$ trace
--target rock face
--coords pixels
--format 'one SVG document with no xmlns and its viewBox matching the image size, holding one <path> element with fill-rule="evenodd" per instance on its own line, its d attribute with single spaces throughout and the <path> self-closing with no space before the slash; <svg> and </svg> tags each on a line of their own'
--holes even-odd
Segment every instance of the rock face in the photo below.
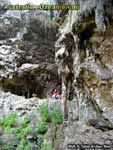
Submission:
<svg viewBox="0 0 113 150">
<path fill-rule="evenodd" d="M 68 121 L 61 125 L 53 126 L 50 124 L 49 129 L 45 137 L 45 141 L 47 141 L 54 146 L 55 150 L 68 150 L 68 144 L 90 144 L 94 143 L 103 145 L 104 144 L 108 144 L 113 145 L 113 77 L 113 35 L 113 4 L 112 0 L 99 0 L 101 1 L 93 0 L 72 0 L 70 1 L 65 1 L 65 3 L 73 4 L 78 3 L 80 4 L 80 11 L 60 11 L 58 19 L 56 18 L 52 19 L 46 11 L 43 12 L 39 10 L 23 11 L 9 11 L 0 13 L 0 89 L 0 117 L 2 117 L 10 112 L 16 111 L 18 114 L 22 115 L 26 113 L 31 113 L 35 112 L 40 103 L 46 102 L 51 90 L 52 89 L 62 85 L 62 101 L 57 101 L 62 108 L 64 114 L 68 115 Z M 55 102 L 52 99 L 48 102 L 50 110 Z M 64 3 L 64 1 L 57 1 L 58 5 Z M 59 31 L 58 35 L 58 26 L 60 26 Z M 55 51 L 54 44 L 56 48 L 56 53 Z M 56 60 L 55 64 L 54 56 Z M 60 77 L 59 80 L 58 73 Z M 56 37 L 57 34 L 58 40 Z"/>
<path fill-rule="evenodd" d="M 8 0 L 1 0 L 0 3 L 0 14 L 4 14 L 6 11 L 2 9 L 5 4 L 10 4 L 10 1 Z"/>
<path fill-rule="evenodd" d="M 80 5 L 80 11 L 68 11 L 66 20 L 62 26 L 61 34 L 56 43 L 56 61 L 59 65 L 59 73 L 62 78 L 62 105 L 64 106 L 63 111 L 66 112 L 67 110 L 66 102 L 69 97 L 69 92 L 73 89 L 75 94 L 78 101 L 79 113 L 79 119 L 82 121 L 87 121 L 91 119 L 96 119 L 102 117 L 102 112 L 106 112 L 111 110 L 113 105 L 112 104 L 113 100 L 112 89 L 113 72 L 112 63 L 112 40 L 113 42 L 112 36 L 113 32 L 112 25 L 112 9 L 109 8 L 110 4 L 112 5 L 111 1 L 106 4 L 106 1 L 100 1 L 99 4 L 96 0 L 91 6 L 89 1 L 84 2 L 82 1 L 78 1 Z M 109 22 L 109 27 L 107 23 L 106 25 L 106 20 L 101 18 L 106 17 Z M 95 19 L 94 16 L 93 11 L 95 11 Z M 106 5 L 106 10 L 104 7 L 105 3 Z M 99 14 L 100 10 L 102 14 Z M 104 16 L 104 11 L 106 13 Z M 113 118 L 108 118 L 112 120 Z"/>
<path fill-rule="evenodd" d="M 17 115 L 22 115 L 26 113 L 32 113 L 34 110 L 34 113 L 37 109 L 40 102 L 40 100 L 39 99 L 35 97 L 30 99 L 27 99 L 21 96 L 17 96 L 8 92 L 7 93 L 3 92 L 0 92 L 0 108 L 1 108 L 0 110 L 1 114 L 0 112 L 0 117 L 2 117 L 8 114 L 9 113 L 16 112 L 19 114 Z"/>
<path fill-rule="evenodd" d="M 113 129 L 113 96 L 112 92 L 113 88 L 113 66 L 112 68 L 113 62 L 113 57 L 112 52 L 113 48 L 112 44 L 113 40 L 112 36 L 113 34 L 113 20 L 112 16 L 113 12 L 111 8 L 113 7 L 112 1 L 106 2 L 108 1 L 94 1 L 92 2 L 88 0 L 84 1 L 81 0 L 77 2 L 80 4 L 80 11 L 73 11 L 69 10 L 66 14 L 66 18 L 62 24 L 60 32 L 59 37 L 56 43 L 56 53 L 55 55 L 59 73 L 62 79 L 62 103 L 64 114 L 68 112 L 69 114 L 69 107 L 67 101 L 69 98 L 70 93 L 73 89 L 74 93 L 72 98 L 77 100 L 76 104 L 78 109 L 78 119 L 82 124 L 91 125 L 96 128 L 104 130 L 104 128 L 109 128 L 109 124 Z M 62 128 L 64 134 L 61 140 L 64 139 L 61 143 L 65 143 L 66 146 L 59 148 L 55 149 L 67 149 L 67 143 L 86 143 L 84 144 L 98 143 L 98 141 L 95 141 L 92 136 L 91 141 L 88 135 L 84 135 L 85 132 L 82 133 L 83 139 L 80 134 L 81 130 L 78 135 L 75 129 L 80 130 L 81 125 L 77 127 L 75 122 L 74 124 L 69 126 L 70 122 L 66 124 L 67 127 Z M 104 134 L 100 133 L 101 139 Z M 99 143 L 104 144 L 104 140 Z M 109 138 L 112 139 L 111 135 L 109 135 Z M 108 133 L 106 131 L 105 135 Z M 95 133 L 94 136 L 95 139 Z"/>
<path fill-rule="evenodd" d="M 25 96 L 27 98 L 32 97 L 33 93 L 34 94 L 38 95 L 38 97 L 43 98 L 48 96 L 48 94 L 53 87 L 58 83 L 57 67 L 55 64 L 54 57 L 55 53 L 54 48 L 55 39 L 56 41 L 57 26 L 54 21 L 50 20 L 48 14 L 48 13 L 38 10 L 34 11 L 33 10 L 29 11 L 8 11 L 0 17 L 1 22 L 0 29 L 0 82 L 1 88 L 2 90 L 7 92 L 9 91 L 13 93 L 21 96 Z"/>
<path fill-rule="evenodd" d="M 105 147 L 109 149 L 112 148 L 113 141 L 112 140 L 113 136 L 112 138 L 113 131 L 109 131 L 103 132 L 99 130 L 95 129 L 91 127 L 84 126 L 84 128 L 82 125 L 78 124 L 73 124 L 69 126 L 69 124 L 67 127 L 63 127 L 63 130 L 61 125 L 60 129 L 55 133 L 57 134 L 56 135 L 57 139 L 59 139 L 59 141 L 56 140 L 57 142 L 62 141 L 60 145 L 56 144 L 56 149 L 64 150 L 65 148 L 65 150 L 72 149 L 72 147 L 77 147 L 78 144 L 78 147 L 82 149 L 82 148 L 86 143 L 87 147 L 88 145 L 90 150 L 91 149 L 90 146 L 92 145 L 92 149 L 94 145 L 95 148 L 95 145 L 102 147 L 104 150 L 105 148 Z M 59 134 L 62 133 L 63 133 L 65 134 Z M 60 130 L 60 133 L 57 132 L 59 132 L 59 131 Z M 59 135 L 61 136 L 58 136 Z M 65 140 L 62 140 L 63 139 Z"/>
</svg>

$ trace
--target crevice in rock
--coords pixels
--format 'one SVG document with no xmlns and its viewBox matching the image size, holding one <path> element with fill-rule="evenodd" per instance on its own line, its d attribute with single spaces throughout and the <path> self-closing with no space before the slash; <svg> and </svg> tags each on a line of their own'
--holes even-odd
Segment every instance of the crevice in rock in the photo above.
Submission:
<svg viewBox="0 0 113 150">
<path fill-rule="evenodd" d="M 89 38 L 90 39 L 94 32 L 94 30 L 96 26 L 96 25 L 92 23 L 88 25 L 80 32 L 80 37 L 79 35 L 80 41 L 80 49 L 82 49 L 86 50 L 86 48 L 91 48 L 91 43 L 89 42 Z"/>
</svg>

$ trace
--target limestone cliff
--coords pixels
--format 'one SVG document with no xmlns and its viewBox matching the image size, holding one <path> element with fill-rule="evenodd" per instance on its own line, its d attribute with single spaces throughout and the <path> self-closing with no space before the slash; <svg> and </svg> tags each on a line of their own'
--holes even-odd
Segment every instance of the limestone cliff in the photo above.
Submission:
<svg viewBox="0 0 113 150">
<path fill-rule="evenodd" d="M 62 79 L 62 101 L 63 111 L 67 120 L 67 116 L 69 122 L 63 125 L 67 127 L 60 127 L 64 134 L 60 135 L 64 141 L 61 143 L 60 148 L 57 147 L 56 149 L 68 149 L 67 143 L 80 143 L 84 144 L 98 143 L 103 144 L 107 140 L 107 136 L 105 141 L 101 139 L 104 136 L 102 132 L 98 133 L 100 134 L 99 140 L 95 140 L 96 136 L 99 137 L 94 133 L 91 137 L 91 133 L 85 133 L 91 131 L 91 128 L 85 131 L 85 127 L 81 128 L 84 124 L 90 126 L 90 125 L 98 129 L 104 130 L 113 128 L 113 93 L 112 95 L 113 85 L 112 81 L 113 79 L 113 57 L 112 52 L 113 48 L 112 44 L 113 40 L 113 1 L 109 1 L 104 0 L 96 1 L 97 0 L 92 1 L 88 0 L 84 1 L 83 0 L 77 1 L 71 1 L 71 3 L 75 4 L 75 2 L 80 4 L 80 11 L 69 11 L 65 13 L 61 12 L 61 14 L 65 15 L 63 21 L 61 16 L 59 20 L 61 27 L 59 37 L 56 43 L 56 53 L 55 55 L 58 66 L 58 72 Z M 75 101 L 73 105 L 75 111 L 76 108 L 76 118 L 73 118 L 74 114 L 72 109 L 70 112 L 70 108 L 68 102 L 70 95 L 70 93 Z M 73 120 L 78 120 L 83 123 L 78 126 Z M 108 138 L 112 139 L 111 134 Z M 73 90 L 73 96 L 70 92 Z M 69 121 L 70 120 L 70 116 L 73 121 Z"/>
<path fill-rule="evenodd" d="M 94 1 L 91 4 L 90 1 L 78 1 L 80 5 L 80 11 L 73 11 L 69 10 L 66 16 L 67 16 L 62 26 L 63 29 L 61 30 L 60 35 L 56 44 L 56 61 L 59 65 L 59 73 L 62 77 L 62 97 L 64 108 L 64 112 L 68 111 L 67 109 L 66 102 L 69 97 L 69 94 L 72 89 L 74 90 L 73 98 L 77 98 L 79 106 L 79 116 L 80 120 L 85 120 L 92 119 L 100 117 L 102 112 L 109 111 L 112 109 L 112 102 L 113 98 L 112 91 L 112 80 L 113 76 L 112 59 L 112 23 L 113 25 L 112 18 L 113 13 L 112 8 L 112 1 L 106 2 L 108 1 L 99 1 L 101 2 Z"/>
<path fill-rule="evenodd" d="M 0 11 L 0 114 L 0 118 L 11 112 L 17 112 L 19 116 L 27 113 L 31 115 L 34 114 L 34 119 L 36 124 L 38 115 L 36 110 L 40 103 L 48 102 L 50 108 L 53 108 L 53 103 L 57 102 L 46 98 L 50 97 L 50 91 L 59 86 L 62 92 L 61 101 L 57 101 L 59 107 L 61 107 L 64 114 L 64 123 L 60 125 L 54 125 L 50 123 L 48 126 L 48 130 L 44 137 L 44 142 L 52 145 L 54 150 L 69 150 L 68 144 L 106 144 L 113 147 L 113 43 L 113 0 L 69 0 L 62 1 L 56 0 L 57 4 L 80 4 L 80 10 L 73 10 L 59 11 L 52 19 L 49 12 L 40 10 L 22 11 Z M 4 2 L 0 1 L 1 6 Z M 35 147 L 34 150 L 38 150 Z"/>
<path fill-rule="evenodd" d="M 51 20 L 50 19 L 47 12 L 44 12 L 39 10 L 33 11 L 35 10 L 27 11 L 18 11 L 14 10 L 16 11 L 8 11 L 4 14 L 1 15 L 0 20 L 1 23 L 0 30 L 0 83 L 1 89 L 7 92 L 11 92 L 18 95 L 23 96 L 27 98 L 32 97 L 32 94 L 36 94 L 37 96 L 42 98 L 46 97 L 52 88 L 54 88 L 54 85 L 58 83 L 57 66 L 56 67 L 55 63 L 54 54 L 55 56 L 54 45 L 56 40 L 56 36 L 58 28 L 55 22 Z"/>
</svg>

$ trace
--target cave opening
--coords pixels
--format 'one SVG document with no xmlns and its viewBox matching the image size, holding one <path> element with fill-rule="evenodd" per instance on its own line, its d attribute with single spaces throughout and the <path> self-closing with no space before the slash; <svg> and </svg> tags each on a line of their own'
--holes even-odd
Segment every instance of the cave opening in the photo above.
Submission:
<svg viewBox="0 0 113 150">
<path fill-rule="evenodd" d="M 42 86 L 39 82 L 34 79 L 35 80 L 29 80 L 25 78 L 15 78 L 17 79 L 8 80 L 10 79 L 6 80 L 7 79 L 3 80 L 2 81 L 0 85 L 2 90 L 2 91 L 7 92 L 9 92 L 16 95 L 25 97 L 26 98 L 38 97 L 39 98 L 45 98 L 44 90 Z"/>
<path fill-rule="evenodd" d="M 91 38 L 94 33 L 94 30 L 96 27 L 95 23 L 93 23 L 88 25 L 82 30 L 82 32 L 80 34 L 80 49 L 86 50 L 84 49 L 89 48 L 93 47 L 91 46 L 93 45 L 89 42 L 90 38 L 90 36 Z"/>
<path fill-rule="evenodd" d="M 31 88 L 33 89 L 25 88 L 24 85 L 22 86 L 9 85 L 3 89 L 5 92 L 11 92 L 13 94 L 20 96 L 24 96 L 26 98 L 38 97 L 39 98 L 44 98 L 43 91 L 44 90 L 40 87 L 36 88 L 38 87 L 34 86 Z"/>
</svg>

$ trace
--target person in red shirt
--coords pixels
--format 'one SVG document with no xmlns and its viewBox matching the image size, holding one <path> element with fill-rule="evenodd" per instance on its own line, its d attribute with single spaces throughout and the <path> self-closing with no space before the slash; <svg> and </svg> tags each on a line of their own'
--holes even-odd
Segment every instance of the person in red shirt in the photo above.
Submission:
<svg viewBox="0 0 113 150">
<path fill-rule="evenodd" d="M 60 97 L 60 96 L 57 90 L 55 89 L 54 88 L 51 92 L 52 98 L 57 99 L 61 98 Z"/>
</svg>

